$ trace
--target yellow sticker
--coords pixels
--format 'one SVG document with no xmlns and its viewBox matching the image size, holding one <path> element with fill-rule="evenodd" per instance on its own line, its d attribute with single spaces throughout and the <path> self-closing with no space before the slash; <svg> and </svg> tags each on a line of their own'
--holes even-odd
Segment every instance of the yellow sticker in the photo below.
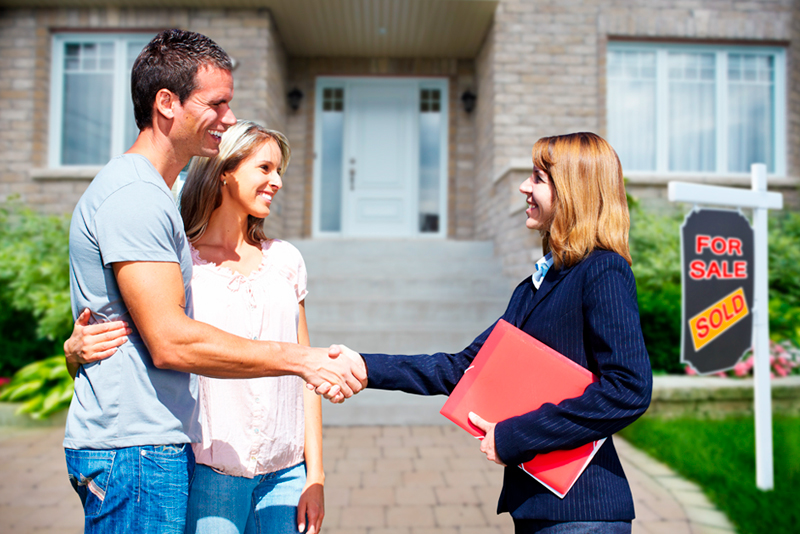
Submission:
<svg viewBox="0 0 800 534">
<path fill-rule="evenodd" d="M 695 351 L 699 351 L 703 347 L 735 324 L 749 313 L 743 288 L 739 288 L 735 291 L 693 317 L 689 320 Z"/>
</svg>

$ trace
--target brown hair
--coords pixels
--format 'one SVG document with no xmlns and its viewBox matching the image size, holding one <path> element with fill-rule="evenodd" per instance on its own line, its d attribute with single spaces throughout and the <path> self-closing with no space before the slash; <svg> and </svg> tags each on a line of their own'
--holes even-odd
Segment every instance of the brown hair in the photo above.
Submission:
<svg viewBox="0 0 800 534">
<path fill-rule="evenodd" d="M 212 158 L 204 157 L 192 157 L 185 183 L 181 191 L 180 209 L 188 239 L 193 242 L 202 236 L 206 229 L 212 213 L 222 204 L 222 183 L 220 178 L 224 173 L 235 171 L 242 162 L 269 140 L 275 140 L 280 149 L 282 158 L 278 173 L 282 176 L 289 164 L 291 153 L 288 141 L 280 132 L 267 129 L 256 123 L 249 121 L 239 121 L 223 134 L 218 155 Z M 246 238 L 252 245 L 267 239 L 263 229 L 264 218 L 249 216 Z"/>
<path fill-rule="evenodd" d="M 554 193 L 552 222 L 549 228 L 542 232 L 544 247 L 551 252 L 556 267 L 571 266 L 582 260 L 596 248 L 614 251 L 631 263 L 628 240 L 630 222 L 621 164 L 615 151 L 605 140 L 593 133 L 581 132 L 572 134 L 542 138 L 536 142 L 532 150 L 533 164 L 547 173 L 553 184 Z"/>
<path fill-rule="evenodd" d="M 133 64 L 131 76 L 131 93 L 134 106 L 135 121 L 140 131 L 152 125 L 153 117 L 152 113 L 156 95 L 160 89 L 167 89 L 178 96 L 182 105 L 196 88 L 196 73 L 201 66 L 208 66 L 228 71 L 232 71 L 232 63 L 228 54 L 211 39 L 199 33 L 177 29 L 169 29 L 161 32 L 146 45 Z"/>
</svg>

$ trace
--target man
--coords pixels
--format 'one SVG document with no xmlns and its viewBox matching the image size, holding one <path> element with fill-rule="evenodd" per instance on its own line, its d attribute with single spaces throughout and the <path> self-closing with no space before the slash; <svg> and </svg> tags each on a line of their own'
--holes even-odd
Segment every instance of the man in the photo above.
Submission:
<svg viewBox="0 0 800 534">
<path fill-rule="evenodd" d="M 338 356 L 338 349 L 314 349 L 294 344 L 246 340 L 192 319 L 191 262 L 188 241 L 169 188 L 192 156 L 216 156 L 223 131 L 237 122 L 229 106 L 234 93 L 230 58 L 215 42 L 197 33 L 170 29 L 156 36 L 141 52 L 132 69 L 132 90 L 135 118 L 141 133 L 128 152 L 110 161 L 94 180 L 75 208 L 70 229 L 70 265 L 73 314 L 85 308 L 93 309 L 96 321 L 126 319 L 131 326 L 129 339 L 112 359 L 70 370 L 77 373 L 74 394 L 67 421 L 64 444 L 70 478 L 84 505 L 86 532 L 183 532 L 190 474 L 194 464 L 189 443 L 200 440 L 196 374 L 225 378 L 243 378 L 291 374 L 300 376 L 311 385 L 336 384 L 341 392 L 327 397 L 340 400 L 362 389 L 366 374 L 362 362 Z"/>
</svg>

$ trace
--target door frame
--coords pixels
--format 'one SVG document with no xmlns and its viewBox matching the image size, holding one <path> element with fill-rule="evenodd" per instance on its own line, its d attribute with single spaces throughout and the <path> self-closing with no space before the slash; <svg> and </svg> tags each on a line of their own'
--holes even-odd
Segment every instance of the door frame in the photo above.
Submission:
<svg viewBox="0 0 800 534">
<path fill-rule="evenodd" d="M 406 85 L 410 82 L 417 82 L 416 105 L 419 114 L 419 94 L 422 89 L 437 89 L 441 91 L 440 159 L 439 164 L 440 181 L 439 186 L 439 225 L 438 232 L 419 232 L 419 224 L 415 224 L 416 232 L 404 237 L 414 239 L 447 238 L 448 219 L 449 151 L 449 82 L 448 78 L 429 77 L 323 76 L 318 76 L 315 83 L 314 124 L 314 145 L 312 211 L 312 238 L 350 238 L 342 231 L 322 231 L 320 227 L 322 144 L 322 123 L 319 119 L 322 115 L 323 89 L 330 87 L 344 88 L 345 115 L 349 111 L 348 101 L 349 89 L 357 84 L 376 85 L 396 83 Z M 419 178 L 412 187 L 413 191 L 410 206 L 414 220 L 418 220 L 419 206 Z M 342 156 L 341 182 L 342 190 L 341 203 L 344 210 L 347 178 L 347 155 Z M 419 126 L 414 129 L 417 144 L 419 142 Z M 343 121 L 345 129 L 348 122 L 346 116 Z M 342 135 L 346 138 L 349 133 L 345 131 Z M 386 236 L 387 240 L 398 236 Z"/>
</svg>

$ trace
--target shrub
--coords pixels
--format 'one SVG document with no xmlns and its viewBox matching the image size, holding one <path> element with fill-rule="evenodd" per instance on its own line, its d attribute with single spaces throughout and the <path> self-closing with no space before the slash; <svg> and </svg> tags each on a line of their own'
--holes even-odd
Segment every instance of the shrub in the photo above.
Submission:
<svg viewBox="0 0 800 534">
<path fill-rule="evenodd" d="M 18 371 L 0 393 L 0 401 L 17 402 L 24 402 L 17 413 L 28 413 L 35 419 L 43 419 L 68 407 L 72 397 L 73 387 L 73 380 L 67 370 L 63 355 L 59 355 L 29 364 Z"/>
<path fill-rule="evenodd" d="M 680 248 L 680 228 L 683 218 L 681 214 L 654 214 L 636 205 L 631 211 L 631 223 L 630 241 L 633 264 L 632 268 L 637 282 L 638 302 L 643 334 L 650 357 L 653 370 L 671 373 L 681 373 L 684 366 L 680 363 L 681 293 Z"/>
<path fill-rule="evenodd" d="M 65 216 L 41 215 L 13 200 L 0 210 L 0 376 L 9 374 L 30 362 L 35 361 L 59 352 L 61 343 L 72 331 L 72 319 L 70 307 L 68 249 L 69 218 Z"/>
</svg>

